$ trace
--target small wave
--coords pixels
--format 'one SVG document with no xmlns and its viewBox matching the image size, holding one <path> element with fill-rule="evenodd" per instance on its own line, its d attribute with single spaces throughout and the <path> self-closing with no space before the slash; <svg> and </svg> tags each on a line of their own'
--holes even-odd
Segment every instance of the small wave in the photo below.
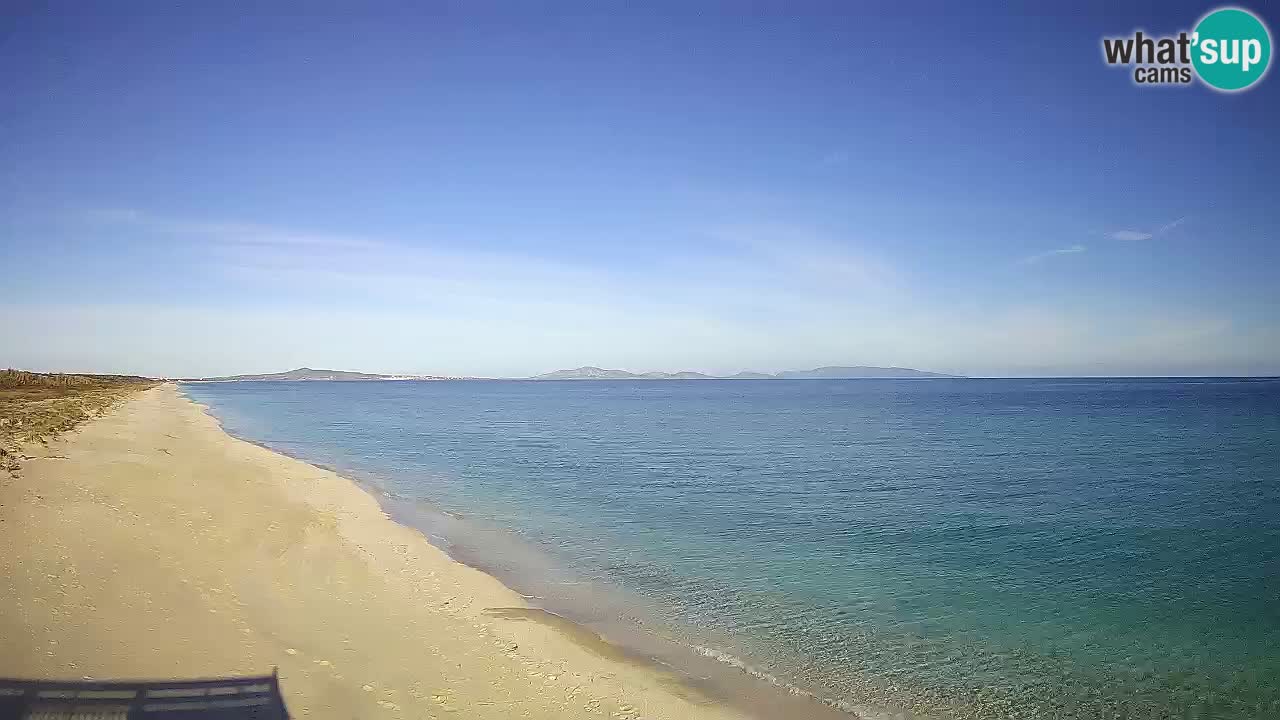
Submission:
<svg viewBox="0 0 1280 720">
<path fill-rule="evenodd" d="M 783 691 L 795 696 L 807 698 L 850 715 L 861 720 L 899 720 L 905 716 L 901 712 L 897 714 L 875 709 L 868 706 L 825 697 L 790 683 L 764 670 L 757 668 L 739 657 L 717 649 L 695 644 L 690 646 L 697 654 L 714 660 L 739 670 L 756 679 L 766 682 Z"/>
<path fill-rule="evenodd" d="M 829 698 L 787 682 L 766 670 L 762 670 L 737 656 L 712 647 L 691 644 L 690 648 L 699 655 L 735 668 L 756 679 L 770 684 L 786 693 L 825 705 L 860 720 L 911 720 L 926 720 L 920 717 L 901 710 L 891 710 L 887 708 Z"/>
</svg>

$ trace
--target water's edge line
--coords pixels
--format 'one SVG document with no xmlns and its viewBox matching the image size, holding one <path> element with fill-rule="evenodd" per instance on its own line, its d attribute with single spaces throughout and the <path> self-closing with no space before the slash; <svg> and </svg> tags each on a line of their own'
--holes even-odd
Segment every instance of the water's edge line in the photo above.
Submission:
<svg viewBox="0 0 1280 720">
<path fill-rule="evenodd" d="M 660 659 L 615 642 L 593 628 L 540 605 L 537 598 L 511 587 L 485 567 L 465 561 L 450 552 L 449 548 L 418 527 L 397 521 L 385 502 L 391 498 L 382 487 L 350 477 L 339 469 L 314 462 L 263 442 L 237 435 L 227 428 L 209 405 L 196 400 L 186 393 L 181 383 L 173 383 L 179 396 L 213 421 L 221 432 L 228 437 L 332 474 L 351 484 L 376 502 L 388 521 L 412 531 L 455 563 L 483 573 L 526 601 L 530 606 L 594 635 L 622 655 L 649 666 L 652 670 L 669 675 L 687 689 L 738 710 L 750 717 L 760 717 L 758 709 L 740 699 L 719 692 Z M 903 713 L 849 703 L 826 697 L 794 685 L 767 672 L 754 668 L 749 662 L 730 653 L 700 645 L 690 645 L 686 648 L 692 653 L 715 661 L 726 668 L 734 670 L 779 692 L 816 703 L 824 708 L 854 720 L 894 720 L 905 717 Z"/>
</svg>

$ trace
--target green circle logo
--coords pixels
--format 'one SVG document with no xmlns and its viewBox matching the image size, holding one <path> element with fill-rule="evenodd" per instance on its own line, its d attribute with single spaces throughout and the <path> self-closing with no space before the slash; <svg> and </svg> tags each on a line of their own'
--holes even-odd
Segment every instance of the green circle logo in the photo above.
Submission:
<svg viewBox="0 0 1280 720">
<path fill-rule="evenodd" d="M 1198 75 L 1206 84 L 1220 91 L 1233 92 L 1248 88 L 1262 78 L 1268 67 L 1271 54 L 1271 38 L 1266 26 L 1250 12 L 1236 8 L 1224 8 L 1209 13 L 1196 26 L 1192 40 L 1194 48 L 1192 60 Z"/>
</svg>

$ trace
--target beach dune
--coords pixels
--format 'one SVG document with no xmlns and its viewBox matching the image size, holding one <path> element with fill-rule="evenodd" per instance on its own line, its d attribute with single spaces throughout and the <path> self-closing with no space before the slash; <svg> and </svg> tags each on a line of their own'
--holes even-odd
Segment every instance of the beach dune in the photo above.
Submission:
<svg viewBox="0 0 1280 720">
<path fill-rule="evenodd" d="M 413 530 L 390 521 L 372 496 L 340 476 L 229 436 L 198 406 L 170 383 L 139 394 L 110 413 L 43 447 L 30 448 L 20 476 L 0 483 L 0 676 L 51 678 L 163 678 L 265 673 L 278 666 L 289 709 L 295 716 L 448 718 L 739 718 L 734 708 L 710 700 L 661 670 L 609 652 L 588 632 L 551 622 L 496 579 L 452 560 Z"/>
</svg>

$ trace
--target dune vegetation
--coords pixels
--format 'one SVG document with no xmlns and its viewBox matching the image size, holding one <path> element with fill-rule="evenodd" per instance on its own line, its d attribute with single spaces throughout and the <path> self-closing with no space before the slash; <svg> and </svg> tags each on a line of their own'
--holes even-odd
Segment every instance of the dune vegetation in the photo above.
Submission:
<svg viewBox="0 0 1280 720">
<path fill-rule="evenodd" d="M 47 443 L 60 434 L 72 429 L 85 420 L 103 415 L 118 402 L 132 393 L 154 386 L 156 381 L 138 376 L 38 373 L 9 369 L 0 371 L 0 472 L 16 476 L 23 456 L 22 447 L 29 443 Z"/>
</svg>

